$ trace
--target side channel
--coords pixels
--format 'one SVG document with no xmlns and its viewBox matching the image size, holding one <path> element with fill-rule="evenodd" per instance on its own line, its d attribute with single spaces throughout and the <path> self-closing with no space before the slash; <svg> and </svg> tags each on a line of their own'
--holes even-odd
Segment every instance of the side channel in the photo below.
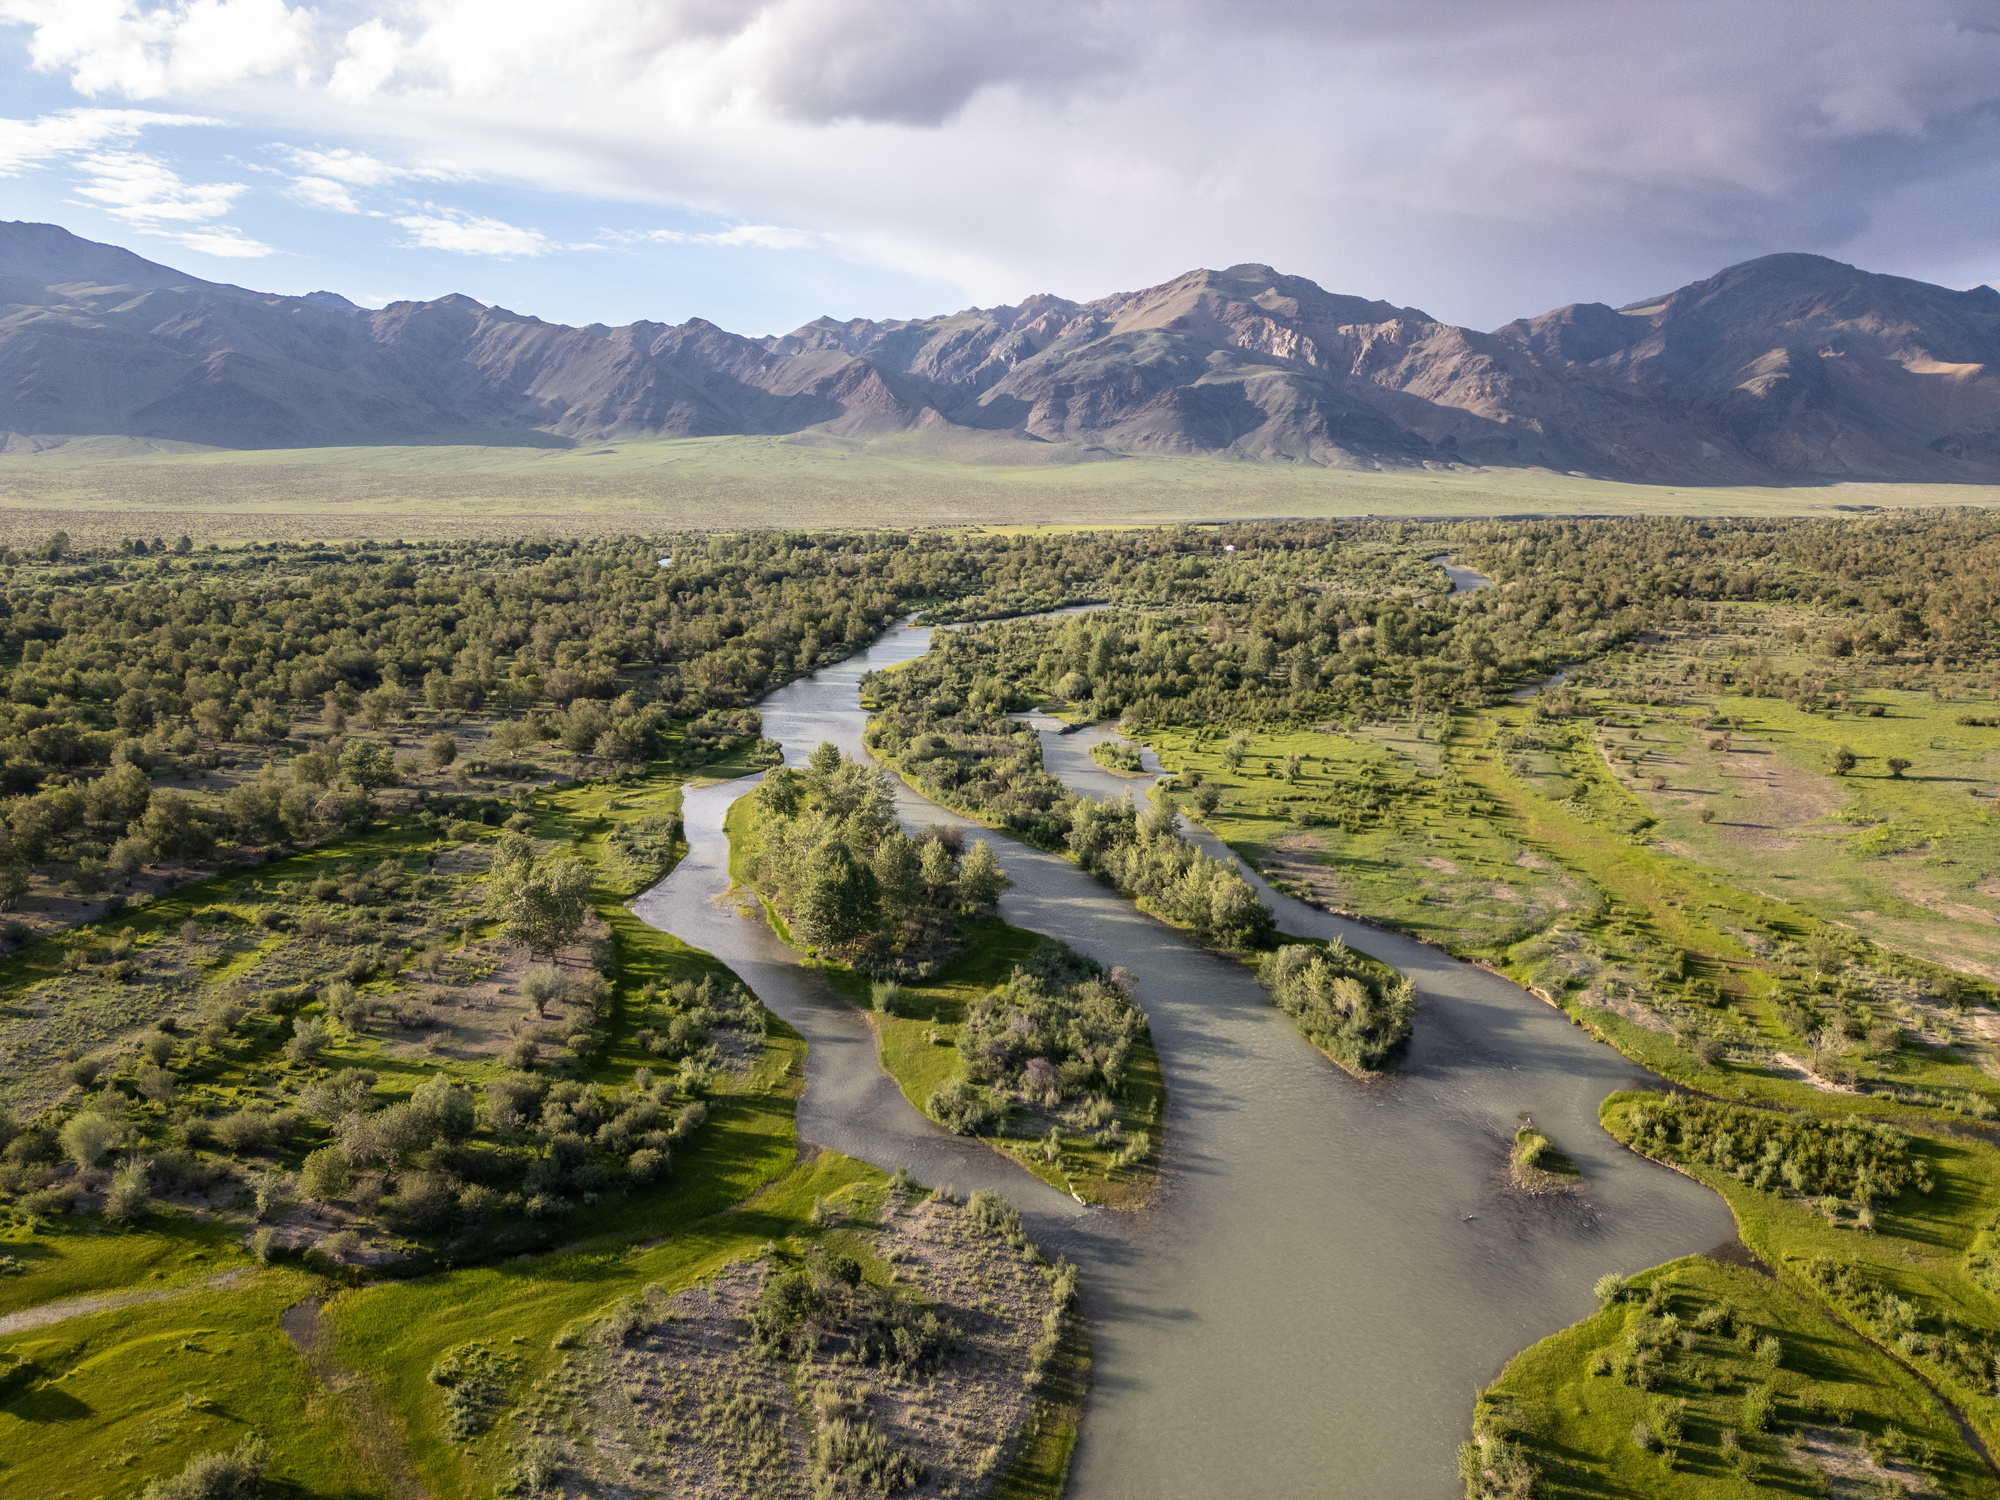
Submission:
<svg viewBox="0 0 2000 1500">
<path fill-rule="evenodd" d="M 1079 1262 L 1095 1353 L 1095 1384 L 1069 1492 L 1082 1500 L 1263 1496 L 1448 1497 L 1473 1391 L 1518 1349 L 1588 1313 L 1594 1278 L 1711 1247 L 1734 1233 L 1725 1205 L 1697 1185 L 1618 1150 L 1596 1127 L 1595 1107 L 1608 1091 L 1657 1081 L 1509 982 L 1413 942 L 1342 921 L 1265 890 L 1287 931 L 1348 939 L 1414 976 L 1423 1002 L 1416 1040 L 1398 1073 L 1363 1086 L 1339 1072 L 1298 1035 L 1241 964 L 1202 951 L 1061 859 L 987 832 L 1016 886 L 1001 901 L 1004 918 L 1133 971 L 1170 1086 L 1162 1190 L 1153 1208 L 1136 1216 L 1084 1209 L 984 1148 L 951 1137 L 910 1108 L 876 1064 L 870 1030 L 755 919 L 718 900 L 728 883 L 722 812 L 755 778 L 688 794 L 689 858 L 633 906 L 644 919 L 721 957 L 811 1044 L 799 1126 L 806 1139 L 933 1182 L 1005 1191 L 1047 1248 Z M 763 703 L 765 730 L 796 764 L 822 739 L 861 754 L 860 676 L 926 650 L 929 631 L 904 627 L 861 656 L 773 693 Z M 1579 1162 L 1589 1186 L 1576 1197 L 1524 1201 L 1506 1187 L 1506 1147 L 1528 1114 Z M 898 812 L 907 825 L 966 822 L 898 786 Z"/>
</svg>

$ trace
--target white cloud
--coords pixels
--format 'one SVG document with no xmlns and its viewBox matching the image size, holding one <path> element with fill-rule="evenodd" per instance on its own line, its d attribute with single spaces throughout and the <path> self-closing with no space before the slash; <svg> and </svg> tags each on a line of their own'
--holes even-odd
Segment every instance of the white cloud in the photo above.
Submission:
<svg viewBox="0 0 2000 1500">
<path fill-rule="evenodd" d="M 73 88 L 90 97 L 109 91 L 142 98 L 215 89 L 298 67 L 308 59 L 314 46 L 314 17 L 304 6 L 291 10 L 279 0 L 177 0 L 146 6 L 135 0 L 0 0 L 0 19 L 33 27 L 29 58 L 39 71 L 68 71 Z"/>
<path fill-rule="evenodd" d="M 123 109 L 72 109 L 29 120 L 0 119 L 0 176 L 13 175 L 21 170 L 108 144 L 126 144 L 136 139 L 147 127 L 157 125 L 219 125 L 220 121 L 202 116 Z"/>
<path fill-rule="evenodd" d="M 77 163 L 86 180 L 74 190 L 114 217 L 131 224 L 148 226 L 161 222 L 196 222 L 218 218 L 228 213 L 235 199 L 248 189 L 245 183 L 187 183 L 161 158 L 134 152 L 99 152 L 84 157 Z"/>
<path fill-rule="evenodd" d="M 268 121 L 286 135 L 338 143 L 295 173 L 341 185 L 349 196 L 420 175 L 392 163 L 451 161 L 451 174 L 588 199 L 681 206 L 739 226 L 693 242 L 808 247 L 959 285 L 975 300 L 1011 300 L 1036 289 L 1085 295 L 1154 281 L 1194 265 L 1261 259 L 1332 285 L 1487 324 L 1583 296 L 1623 301 L 1770 249 L 1815 249 L 1889 270 L 1959 282 L 1992 276 L 2000 228 L 2000 35 L 1989 0 L 1904 0 L 1896 6 L 1827 5 L 1821 0 L 1666 0 L 1612 7 L 1595 0 L 1420 0 L 1405 6 L 1254 0 L 624 0 L 184 0 L 0 0 L 0 18 L 30 26 L 30 56 L 86 92 L 171 97 Z M 411 236 L 474 254 L 539 255 L 557 247 L 541 233 L 426 208 Z"/>
<path fill-rule="evenodd" d="M 395 222 L 413 234 L 412 247 L 443 250 L 462 254 L 505 257 L 544 255 L 559 247 L 539 231 L 516 227 L 498 220 L 426 204 L 427 213 L 397 218 Z"/>
<path fill-rule="evenodd" d="M 288 197 L 305 207 L 350 214 L 360 214 L 363 210 L 344 185 L 328 178 L 315 176 L 304 176 L 294 179 L 286 192 Z"/>
<path fill-rule="evenodd" d="M 224 258 L 259 258 L 275 253 L 272 247 L 256 240 L 229 226 L 215 226 L 205 229 L 182 231 L 148 229 L 141 232 L 170 240 L 192 250 Z"/>
<path fill-rule="evenodd" d="M 338 181 L 350 186 L 373 187 L 407 180 L 444 181 L 456 180 L 464 175 L 449 167 L 435 163 L 402 164 L 389 162 L 363 152 L 347 148 L 322 149 L 285 146 L 280 148 L 293 164 L 309 174 Z"/>
<path fill-rule="evenodd" d="M 753 247 L 783 250 L 814 248 L 828 244 L 831 237 L 814 231 L 771 225 L 745 224 L 721 231 L 694 233 L 663 229 L 629 234 L 608 233 L 608 237 L 621 242 L 642 241 L 722 247 Z"/>
</svg>

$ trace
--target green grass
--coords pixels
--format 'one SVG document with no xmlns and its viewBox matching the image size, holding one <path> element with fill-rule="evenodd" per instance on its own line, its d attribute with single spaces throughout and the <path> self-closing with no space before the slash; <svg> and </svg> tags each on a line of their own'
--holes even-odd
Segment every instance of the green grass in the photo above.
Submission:
<svg viewBox="0 0 2000 1500">
<path fill-rule="evenodd" d="M 1544 1500 L 1653 1496 L 1663 1500 L 1721 1500 L 1751 1492 L 1724 1454 L 1723 1430 L 1736 1430 L 1759 1493 L 1806 1495 L 1820 1493 L 1785 1438 L 1799 1427 L 1846 1433 L 1849 1448 L 1887 1436 L 1913 1454 L 1926 1444 L 1946 1494 L 1992 1494 L 1992 1475 L 1910 1374 L 1765 1276 L 1691 1256 L 1632 1278 L 1641 1296 L 1664 1287 L 1666 1307 L 1685 1325 L 1708 1308 L 1727 1303 L 1757 1341 L 1775 1336 L 1783 1346 L 1782 1364 L 1771 1370 L 1739 1339 L 1698 1335 L 1694 1350 L 1671 1348 L 1663 1377 L 1647 1392 L 1612 1373 L 1592 1374 L 1592 1366 L 1627 1356 L 1630 1335 L 1659 1326 L 1636 1301 L 1619 1302 L 1516 1356 L 1477 1402 L 1477 1426 L 1522 1444 L 1541 1472 Z M 1683 1432 L 1667 1453 L 1643 1451 L 1633 1440 L 1634 1426 L 1643 1422 L 1658 1431 L 1665 1411 L 1677 1411 Z M 1758 1389 L 1772 1393 L 1775 1409 L 1771 1430 L 1754 1435 L 1745 1430 L 1745 1398 Z"/>
<path fill-rule="evenodd" d="M 367 1376 L 404 1423 L 411 1460 L 426 1486 L 438 1497 L 486 1497 L 509 1465 L 505 1423 L 467 1445 L 449 1437 L 442 1400 L 426 1375 L 440 1353 L 462 1342 L 480 1340 L 518 1355 L 523 1365 L 514 1389 L 522 1392 L 562 1359 L 555 1338 L 592 1322 L 619 1299 L 656 1283 L 671 1293 L 710 1278 L 734 1261 L 757 1258 L 768 1243 L 817 1237 L 808 1220 L 815 1200 L 882 1176 L 858 1161 L 825 1151 L 795 1164 L 788 1149 L 765 1189 L 724 1212 L 660 1214 L 650 1225 L 647 1244 L 594 1237 L 552 1256 L 345 1293 L 328 1303 L 325 1311 L 337 1331 L 340 1358 Z"/>
<path fill-rule="evenodd" d="M 29 1307 L 116 1290 L 149 1291 L 187 1286 L 253 1263 L 241 1247 L 239 1232 L 230 1226 L 176 1212 L 154 1215 L 141 1226 L 120 1230 L 94 1219 L 64 1217 L 33 1231 L 17 1223 L 0 1231 L 0 1253 L 14 1256 L 25 1268 L 22 1275 L 0 1277 L 0 1316 Z"/>
<path fill-rule="evenodd" d="M 1655 486 L 1615 483 L 1524 469 L 1351 471 L 1201 458 L 1117 457 L 993 434 L 910 435 L 858 442 L 823 437 L 811 445 L 774 437 L 641 439 L 569 448 L 480 439 L 368 447 L 239 451 L 121 438 L 80 438 L 42 453 L 0 456 L 0 540 L 15 543 L 63 529 L 85 544 L 133 533 L 189 533 L 198 540 L 292 537 L 427 537 L 650 532 L 664 528 L 785 526 L 809 512 L 825 526 L 983 525 L 1003 528 L 1186 522 L 1278 516 L 1494 516 L 1535 514 L 1829 515 L 1867 504 L 1890 508 L 1995 503 L 1995 491 L 1979 486 L 1841 484 L 1774 488 Z"/>
<path fill-rule="evenodd" d="M 272 1486 L 282 1494 L 358 1498 L 383 1492 L 278 1324 L 282 1310 L 322 1289 L 318 1279 L 289 1269 L 247 1271 L 244 1281 L 223 1289 L 201 1290 L 66 1321 L 7 1339 L 6 1351 L 32 1360 L 47 1379 L 8 1400 L 0 1418 L 0 1491 L 20 1500 L 138 1492 L 148 1481 L 176 1473 L 192 1456 L 235 1446 L 248 1432 L 260 1432 L 273 1447 Z"/>
<path fill-rule="evenodd" d="M 1244 859 L 1290 891 L 1311 895 L 1333 909 L 1358 912 L 1459 953 L 1503 943 L 1538 925 L 1560 903 L 1587 899 L 1563 878 L 1518 865 L 1519 845 L 1506 831 L 1467 813 L 1469 798 L 1438 770 L 1438 745 L 1409 734 L 1250 730 L 1251 750 L 1233 771 L 1224 754 L 1233 730 L 1176 728 L 1151 731 L 1144 736 L 1170 771 L 1199 774 L 1222 794 L 1220 807 L 1200 820 Z M 1285 758 L 1294 752 L 1306 758 L 1298 782 L 1285 780 Z M 1294 809 L 1343 821 L 1306 826 L 1293 818 Z M 1173 795 L 1192 813 L 1192 797 L 1178 789 Z"/>
<path fill-rule="evenodd" d="M 1911 1303 L 1925 1328 L 1933 1333 L 1951 1326 L 1971 1330 L 2000 1347 L 2000 1304 L 1976 1277 L 1969 1259 L 1983 1231 L 2000 1213 L 2000 1152 L 1986 1142 L 1914 1134 L 1910 1150 L 1928 1161 L 1936 1183 L 1929 1195 L 1909 1188 L 1894 1200 L 1876 1204 L 1877 1224 L 1872 1234 L 1837 1226 L 1795 1196 L 1756 1189 L 1732 1176 L 1700 1164 L 1681 1167 L 1728 1201 L 1743 1242 L 1774 1268 L 1791 1289 L 1869 1331 L 1874 1309 L 1864 1302 L 1834 1294 L 1818 1284 L 1809 1272 L 1816 1257 L 1835 1262 Z M 1918 1353 L 1904 1356 L 1955 1402 L 1991 1446 L 2000 1447 L 2000 1400 L 1996 1398 L 1988 1367 L 1978 1386 L 1970 1385 L 1953 1363 Z M 1630 1113 L 1653 1095 L 1621 1093 L 1609 1096 L 1599 1112 L 1607 1130 L 1622 1141 L 1631 1141 Z"/>
<path fill-rule="evenodd" d="M 1971 788 L 1990 795 L 2000 783 L 2000 730 L 1956 725 L 1957 717 L 1997 712 L 1986 700 L 1935 702 L 1923 693 L 1882 689 L 1854 693 L 1855 706 L 1882 706 L 1883 716 L 1809 714 L 1783 701 L 1725 694 L 1714 700 L 1714 713 L 1743 721 L 1727 753 L 1706 748 L 1719 731 L 1694 729 L 1692 712 L 1650 711 L 1638 744 L 1669 785 L 1656 793 L 1643 779 L 1632 784 L 1633 793 L 1659 822 L 1654 835 L 1732 879 L 1824 920 L 1846 924 L 1893 948 L 2000 980 L 2000 889 L 1989 878 L 2000 865 L 2000 824 L 1991 799 L 1968 797 Z M 1837 778 L 1828 769 L 1832 751 L 1844 744 L 1860 759 L 1853 773 Z M 1914 763 L 1900 779 L 1888 773 L 1892 756 Z"/>
</svg>

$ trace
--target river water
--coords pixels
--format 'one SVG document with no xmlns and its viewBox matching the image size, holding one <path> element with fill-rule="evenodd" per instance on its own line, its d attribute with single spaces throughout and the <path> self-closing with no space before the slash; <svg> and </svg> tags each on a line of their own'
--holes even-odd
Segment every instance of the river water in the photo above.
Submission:
<svg viewBox="0 0 2000 1500">
<path fill-rule="evenodd" d="M 910 1108 L 876 1062 L 870 1028 L 756 918 L 719 899 L 729 884 L 722 814 L 756 777 L 687 792 L 688 857 L 633 907 L 646 920 L 723 959 L 810 1044 L 798 1128 L 805 1139 L 936 1184 L 1004 1191 L 1047 1249 L 1078 1261 L 1095 1356 L 1093 1389 L 1068 1493 L 1080 1500 L 1222 1500 L 1226 1497 L 1447 1497 L 1455 1493 L 1454 1450 L 1466 1431 L 1473 1391 L 1517 1350 L 1589 1313 L 1593 1280 L 1723 1243 L 1734 1225 L 1714 1194 L 1620 1150 L 1596 1127 L 1595 1108 L 1608 1091 L 1656 1081 L 1509 982 L 1414 942 L 1345 921 L 1263 889 L 1288 933 L 1343 937 L 1415 977 L 1422 1001 L 1415 1041 L 1396 1074 L 1364 1085 L 1345 1076 L 1302 1039 L 1241 964 L 1200 951 L 1062 859 L 986 832 L 1015 884 L 1000 903 L 1005 919 L 1132 970 L 1171 1091 L 1159 1197 L 1141 1214 L 1083 1208 L 984 1147 L 949 1136 Z M 822 739 L 861 754 L 860 675 L 926 650 L 928 631 L 906 626 L 856 658 L 775 692 L 763 702 L 764 730 L 796 765 Z M 1529 1116 L 1580 1163 L 1588 1188 L 1576 1196 L 1524 1201 L 1506 1188 L 1506 1152 L 1516 1126 Z M 1098 795 L 1130 785 L 1089 762 L 1087 732 L 1043 736 L 1053 772 Z M 963 822 L 898 785 L 898 812 L 908 826 Z"/>
</svg>

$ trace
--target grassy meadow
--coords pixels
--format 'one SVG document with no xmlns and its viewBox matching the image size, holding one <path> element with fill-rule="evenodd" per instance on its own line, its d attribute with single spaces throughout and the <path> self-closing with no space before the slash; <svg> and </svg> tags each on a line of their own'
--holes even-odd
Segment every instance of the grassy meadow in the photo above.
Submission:
<svg viewBox="0 0 2000 1500">
<path fill-rule="evenodd" d="M 1521 1353 L 1478 1398 L 1474 1420 L 1491 1462 L 1493 1439 L 1522 1447 L 1541 1473 L 1536 1496 L 1599 1500 L 1643 1495 L 1668 1500 L 1719 1500 L 1753 1492 L 1796 1496 L 1928 1493 L 1991 1494 L 1992 1474 L 1910 1374 L 1767 1278 L 1750 1269 L 1690 1256 L 1633 1277 L 1618 1302 Z M 1488 1475 L 1480 1488 L 1489 1495 L 1509 1494 Z"/>
<path fill-rule="evenodd" d="M 1992 505 L 1996 494 L 1983 486 L 1846 484 L 1778 488 L 1633 485 L 1537 470 L 1437 466 L 1384 471 L 1312 469 L 1205 458 L 1116 457 L 986 434 L 941 444 L 918 435 L 859 442 L 822 435 L 623 440 L 576 446 L 533 433 L 416 445 L 318 449 L 228 450 L 138 439 L 77 437 L 41 451 L 0 454 L 0 543 L 63 528 L 82 541 L 113 540 L 130 533 L 188 533 L 199 542 L 299 536 L 449 539 L 543 533 L 574 535 L 796 524 L 805 516 L 824 526 L 1032 526 L 1163 524 L 1279 516 L 1484 517 L 1581 514 L 1807 515 L 1942 505 Z"/>
</svg>

